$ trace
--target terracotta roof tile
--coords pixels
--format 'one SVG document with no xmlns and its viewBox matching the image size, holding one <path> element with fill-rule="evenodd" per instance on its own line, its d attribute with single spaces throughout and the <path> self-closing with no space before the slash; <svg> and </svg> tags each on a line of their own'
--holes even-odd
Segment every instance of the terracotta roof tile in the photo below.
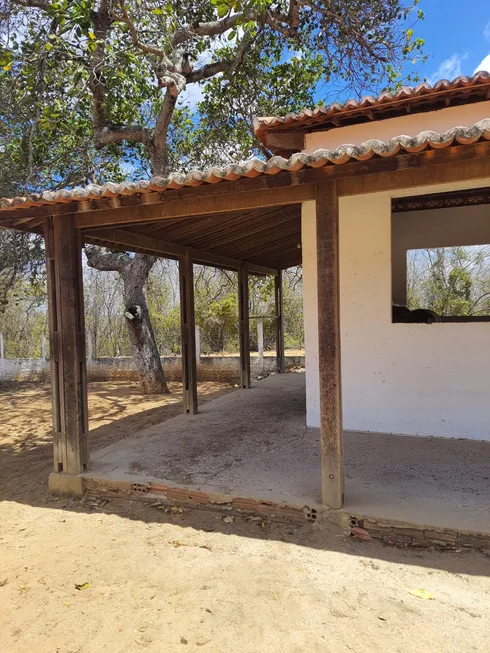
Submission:
<svg viewBox="0 0 490 653">
<path fill-rule="evenodd" d="M 254 120 L 255 131 L 259 138 L 268 130 L 285 126 L 299 127 L 303 124 L 312 125 L 320 124 L 327 119 L 343 116 L 365 109 L 376 109 L 402 102 L 406 104 L 414 103 L 429 96 L 439 98 L 451 92 L 466 89 L 471 90 L 482 86 L 490 90 L 490 72 L 480 71 L 471 77 L 460 76 L 451 81 L 444 79 L 437 82 L 433 85 L 422 83 L 415 87 L 403 86 L 394 93 L 383 92 L 378 97 L 366 96 L 359 100 L 351 99 L 343 103 L 336 102 L 326 106 L 319 106 L 313 109 L 305 109 L 297 113 L 290 113 L 282 117 L 259 117 Z"/>
<path fill-rule="evenodd" d="M 300 153 L 294 154 L 288 160 L 277 155 L 266 161 L 255 159 L 221 168 L 217 167 L 202 171 L 194 170 L 186 174 L 177 173 L 166 177 L 154 177 L 150 180 L 137 182 L 124 182 L 120 184 L 108 183 L 101 186 L 92 184 L 84 188 L 76 188 L 69 190 L 49 191 L 11 199 L 0 199 L 0 210 L 20 209 L 35 206 L 120 196 L 138 193 L 142 194 L 152 191 L 162 191 L 235 180 L 246 177 L 255 177 L 261 175 L 274 175 L 284 171 L 292 172 L 307 168 L 315 168 L 330 165 L 341 165 L 350 161 L 365 161 L 376 156 L 385 157 L 393 157 L 400 153 L 416 153 L 428 149 L 441 149 L 456 145 L 470 144 L 482 140 L 490 141 L 490 118 L 479 121 L 471 127 L 455 127 L 441 134 L 433 131 L 425 131 L 414 137 L 403 135 L 393 138 L 387 142 L 376 140 L 369 140 L 358 146 L 346 144 L 334 150 L 320 149 L 310 154 Z"/>
</svg>

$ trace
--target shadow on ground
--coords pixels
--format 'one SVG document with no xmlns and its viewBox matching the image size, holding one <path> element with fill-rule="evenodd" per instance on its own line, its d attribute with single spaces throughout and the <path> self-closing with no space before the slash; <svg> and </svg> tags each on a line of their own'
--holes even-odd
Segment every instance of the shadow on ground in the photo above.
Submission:
<svg viewBox="0 0 490 653">
<path fill-rule="evenodd" d="M 168 512 L 161 506 L 157 507 L 130 500 L 86 501 L 50 496 L 47 490 L 47 479 L 52 467 L 52 452 L 50 420 L 49 388 L 29 385 L 24 387 L 9 387 L 0 391 L 0 501 L 10 501 L 32 506 L 82 513 L 107 513 L 147 523 L 175 523 L 184 528 L 235 535 L 241 537 L 279 541 L 299 546 L 340 552 L 373 560 L 383 560 L 397 564 L 406 564 L 464 574 L 490 576 L 490 557 L 472 551 L 446 552 L 394 548 L 375 541 L 359 542 L 331 526 L 319 524 L 282 524 L 265 521 L 251 521 L 246 518 L 236 517 L 233 523 L 225 523 L 217 512 L 203 509 L 186 509 L 181 512 Z M 170 398 L 149 398 L 140 396 L 136 386 L 99 384 L 91 384 L 92 421 L 98 424 L 90 433 L 91 446 L 101 447 L 133 435 L 143 428 L 162 422 L 181 413 L 180 390 L 175 383 Z M 200 398 L 202 402 L 229 392 L 231 388 L 210 383 L 200 386 Z M 129 402 L 132 411 L 127 415 Z"/>
</svg>

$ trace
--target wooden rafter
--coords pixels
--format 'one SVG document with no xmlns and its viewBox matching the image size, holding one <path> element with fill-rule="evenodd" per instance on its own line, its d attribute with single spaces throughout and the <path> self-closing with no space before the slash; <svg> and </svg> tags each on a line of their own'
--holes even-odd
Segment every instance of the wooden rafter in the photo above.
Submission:
<svg viewBox="0 0 490 653">
<path fill-rule="evenodd" d="M 244 261 L 211 252 L 188 247 L 184 245 L 161 240 L 140 234 L 129 232 L 122 229 L 108 229 L 110 230 L 91 231 L 85 232 L 85 243 L 99 244 L 113 248 L 120 247 L 125 250 L 131 250 L 145 253 L 163 255 L 169 258 L 178 258 L 185 255 L 188 250 L 195 263 L 205 264 L 225 269 L 236 270 L 240 268 Z M 275 275 L 278 270 L 250 262 L 249 269 L 253 274 L 262 275 Z"/>
</svg>

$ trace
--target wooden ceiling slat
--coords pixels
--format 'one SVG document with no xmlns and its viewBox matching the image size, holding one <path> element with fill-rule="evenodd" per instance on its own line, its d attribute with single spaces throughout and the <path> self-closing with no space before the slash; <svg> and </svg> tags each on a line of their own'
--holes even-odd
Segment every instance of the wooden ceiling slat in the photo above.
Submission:
<svg viewBox="0 0 490 653">
<path fill-rule="evenodd" d="M 271 239 L 266 242 L 260 243 L 257 242 L 252 245 L 243 245 L 240 247 L 230 247 L 225 250 L 231 253 L 232 251 L 235 258 L 251 259 L 256 255 L 261 255 L 269 253 L 273 253 L 282 249 L 284 245 L 288 245 L 297 246 L 300 241 L 300 234 L 298 231 L 294 231 L 289 234 L 285 234 L 280 238 Z M 218 248 L 210 251 L 222 251 Z"/>
<path fill-rule="evenodd" d="M 243 233 L 237 234 L 237 237 L 232 241 L 230 241 L 225 245 L 231 248 L 236 246 L 239 247 L 245 244 L 250 246 L 256 243 L 261 244 L 269 241 L 273 242 L 280 238 L 284 235 L 296 232 L 300 234 L 301 228 L 301 223 L 299 218 L 294 218 L 283 223 L 279 226 L 274 226 L 268 229 L 263 229 L 257 233 L 241 234 Z M 216 246 L 220 246 L 218 243 Z"/>
<path fill-rule="evenodd" d="M 211 239 L 220 234 L 227 234 L 236 229 L 240 230 L 247 229 L 252 225 L 258 222 L 262 223 L 268 221 L 273 217 L 281 213 L 281 209 L 285 208 L 284 215 L 289 215 L 290 211 L 294 210 L 299 213 L 299 207 L 292 208 L 290 207 L 274 207 L 273 210 L 263 211 L 234 212 L 231 214 L 226 214 L 226 220 L 219 215 L 209 216 L 204 216 L 203 221 L 191 221 L 181 220 L 180 225 L 175 225 L 168 229 L 163 224 L 160 230 L 151 233 L 156 237 L 164 238 L 168 240 L 177 241 L 194 235 L 204 237 L 206 234 Z"/>
<path fill-rule="evenodd" d="M 268 222 L 262 221 L 257 221 L 253 223 L 249 223 L 239 230 L 229 230 L 215 234 L 209 232 L 192 240 L 197 244 L 198 242 L 200 247 L 221 247 L 229 245 L 232 246 L 237 242 L 244 240 L 251 242 L 258 238 L 266 237 L 267 232 L 271 231 L 279 235 L 283 229 L 287 229 L 292 222 L 300 224 L 300 216 L 294 215 L 278 216 L 273 219 L 269 218 Z"/>
</svg>

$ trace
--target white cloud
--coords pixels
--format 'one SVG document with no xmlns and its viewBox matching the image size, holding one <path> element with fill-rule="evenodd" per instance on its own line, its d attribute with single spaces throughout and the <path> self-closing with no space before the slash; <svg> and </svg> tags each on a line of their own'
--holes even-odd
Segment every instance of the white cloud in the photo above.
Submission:
<svg viewBox="0 0 490 653">
<path fill-rule="evenodd" d="M 490 20 L 486 25 L 484 29 L 483 34 L 486 39 L 490 41 Z"/>
<path fill-rule="evenodd" d="M 474 74 L 479 71 L 485 71 L 490 72 L 490 54 L 488 54 L 475 69 L 473 74 Z"/>
<path fill-rule="evenodd" d="M 463 74 L 462 64 L 467 58 L 467 53 L 461 54 L 455 53 L 442 62 L 439 67 L 427 80 L 432 84 L 442 79 L 452 80 L 457 77 Z"/>
</svg>

